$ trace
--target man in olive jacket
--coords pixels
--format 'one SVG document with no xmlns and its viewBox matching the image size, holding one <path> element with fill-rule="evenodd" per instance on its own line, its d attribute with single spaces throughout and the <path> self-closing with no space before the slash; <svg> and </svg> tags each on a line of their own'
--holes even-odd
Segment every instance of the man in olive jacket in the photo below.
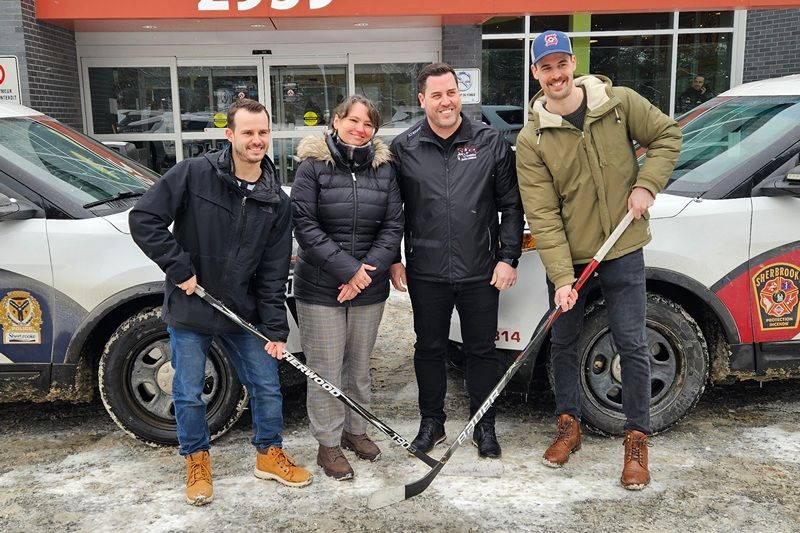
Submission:
<svg viewBox="0 0 800 533">
<path fill-rule="evenodd" d="M 549 291 L 555 305 L 560 305 L 565 313 L 553 324 L 551 340 L 551 355 L 558 420 L 557 435 L 542 459 L 550 467 L 563 467 L 571 453 L 580 449 L 580 365 L 577 344 L 583 325 L 585 299 L 580 299 L 571 285 L 629 209 L 634 211 L 635 220 L 612 248 L 596 271 L 608 310 L 611 331 L 620 359 L 624 394 L 623 407 L 626 418 L 625 456 L 621 484 L 628 489 L 643 489 L 650 481 L 647 452 L 647 436 L 651 431 L 649 409 L 651 396 L 649 355 L 646 343 L 645 322 L 646 302 L 643 248 L 651 239 L 646 212 L 668 180 L 680 152 L 681 136 L 677 123 L 631 89 L 612 86 L 610 80 L 601 76 L 583 76 L 575 79 L 576 60 L 568 37 L 559 31 L 545 31 L 532 44 L 532 73 L 543 89 L 529 103 L 529 120 L 517 139 L 517 165 L 519 185 L 528 221 L 547 273 Z M 632 140 L 647 148 L 646 158 L 640 169 Z"/>
</svg>

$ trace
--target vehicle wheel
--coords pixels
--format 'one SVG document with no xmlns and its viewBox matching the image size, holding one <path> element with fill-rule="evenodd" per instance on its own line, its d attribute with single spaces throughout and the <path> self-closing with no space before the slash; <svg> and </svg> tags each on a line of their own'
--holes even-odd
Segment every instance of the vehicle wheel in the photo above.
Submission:
<svg viewBox="0 0 800 533">
<path fill-rule="evenodd" d="M 177 440 L 172 391 L 172 375 L 170 340 L 158 308 L 142 310 L 119 326 L 106 345 L 99 364 L 99 388 L 104 405 L 113 419 L 124 431 L 149 444 L 176 444 Z M 207 418 L 212 440 L 224 434 L 240 417 L 249 400 L 227 355 L 217 344 L 213 343 L 206 362 L 204 390 L 202 396 L 207 406 Z"/>
<path fill-rule="evenodd" d="M 664 431 L 678 422 L 695 406 L 704 390 L 709 371 L 709 357 L 704 337 L 697 323 L 676 303 L 660 295 L 648 294 L 646 332 L 651 368 L 651 424 L 654 433 Z M 620 435 L 624 433 L 625 417 L 622 408 L 623 386 L 622 388 L 620 360 L 610 332 L 605 304 L 602 300 L 587 309 L 584 328 L 578 343 L 581 373 L 582 401 L 581 410 L 584 423 L 591 429 L 601 434 Z"/>
</svg>

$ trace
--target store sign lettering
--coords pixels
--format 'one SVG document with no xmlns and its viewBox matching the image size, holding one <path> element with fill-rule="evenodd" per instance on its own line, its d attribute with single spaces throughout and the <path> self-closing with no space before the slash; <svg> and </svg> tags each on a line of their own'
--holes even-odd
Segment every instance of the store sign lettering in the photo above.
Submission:
<svg viewBox="0 0 800 533">
<path fill-rule="evenodd" d="M 198 0 L 198 11 L 227 11 L 231 10 L 230 5 L 234 0 Z M 300 0 L 271 0 L 271 8 L 277 10 L 289 10 L 295 8 L 300 2 Z M 239 11 L 246 11 L 254 8 L 261 4 L 262 0 L 236 0 L 236 9 Z M 333 0 L 309 0 L 310 9 L 321 9 L 331 4 Z"/>
</svg>

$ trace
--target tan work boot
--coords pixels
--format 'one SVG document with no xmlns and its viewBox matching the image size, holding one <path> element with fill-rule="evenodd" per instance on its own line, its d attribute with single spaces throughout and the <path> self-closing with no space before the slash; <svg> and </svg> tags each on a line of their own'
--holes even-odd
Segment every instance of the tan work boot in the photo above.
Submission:
<svg viewBox="0 0 800 533">
<path fill-rule="evenodd" d="M 211 467 L 210 455 L 208 451 L 202 450 L 186 456 L 187 475 L 186 492 L 186 499 L 189 504 L 199 506 L 205 505 L 212 502 L 213 498 L 213 493 Z"/>
<path fill-rule="evenodd" d="M 341 439 L 341 447 L 348 450 L 354 451 L 359 458 L 374 462 L 380 459 L 381 452 L 377 445 L 365 434 L 357 435 L 343 431 Z"/>
<path fill-rule="evenodd" d="M 572 415 L 563 414 L 558 417 L 557 434 L 553 441 L 543 455 L 542 463 L 547 466 L 553 468 L 561 468 L 569 459 L 570 454 L 581 449 L 581 441 L 580 424 Z"/>
<path fill-rule="evenodd" d="M 342 452 L 339 446 L 328 447 L 320 444 L 317 457 L 317 464 L 322 467 L 326 475 L 337 480 L 345 480 L 353 478 L 354 472 L 352 468 Z"/>
<path fill-rule="evenodd" d="M 257 450 L 256 465 L 254 471 L 254 475 L 258 478 L 268 480 L 275 480 L 282 484 L 293 487 L 302 487 L 311 483 L 313 476 L 309 471 L 297 465 L 293 459 L 281 448 L 276 446 L 271 446 L 265 451 Z"/>
<path fill-rule="evenodd" d="M 649 484 L 650 480 L 650 475 L 648 467 L 648 448 L 649 446 L 647 436 L 642 432 L 634 430 L 628 430 L 624 440 L 624 465 L 620 481 L 624 488 L 631 490 L 641 490 Z"/>
</svg>

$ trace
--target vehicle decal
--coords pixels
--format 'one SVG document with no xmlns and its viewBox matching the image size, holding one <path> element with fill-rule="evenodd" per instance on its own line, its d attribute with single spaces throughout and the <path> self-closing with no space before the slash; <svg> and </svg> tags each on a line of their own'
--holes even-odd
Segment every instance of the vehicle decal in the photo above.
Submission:
<svg viewBox="0 0 800 533">
<path fill-rule="evenodd" d="M 13 290 L 7 292 L 0 302 L 0 323 L 3 331 L 2 344 L 42 344 L 42 308 L 36 298 L 29 292 L 20 290 Z"/>
<path fill-rule="evenodd" d="M 765 252 L 753 258 L 747 263 L 740 265 L 718 281 L 711 288 L 729 310 L 739 331 L 742 343 L 783 341 L 800 338 L 800 306 L 797 301 L 800 296 L 800 241 L 795 241 Z"/>
<path fill-rule="evenodd" d="M 0 353 L 0 364 L 12 364 L 14 363 L 11 359 L 6 356 L 1 352 Z"/>
<path fill-rule="evenodd" d="M 753 290 L 759 312 L 759 325 L 762 330 L 787 329 L 796 329 L 798 325 L 798 284 L 800 284 L 800 269 L 797 265 L 786 263 L 780 263 L 767 266 L 758 271 L 752 278 Z"/>
</svg>

